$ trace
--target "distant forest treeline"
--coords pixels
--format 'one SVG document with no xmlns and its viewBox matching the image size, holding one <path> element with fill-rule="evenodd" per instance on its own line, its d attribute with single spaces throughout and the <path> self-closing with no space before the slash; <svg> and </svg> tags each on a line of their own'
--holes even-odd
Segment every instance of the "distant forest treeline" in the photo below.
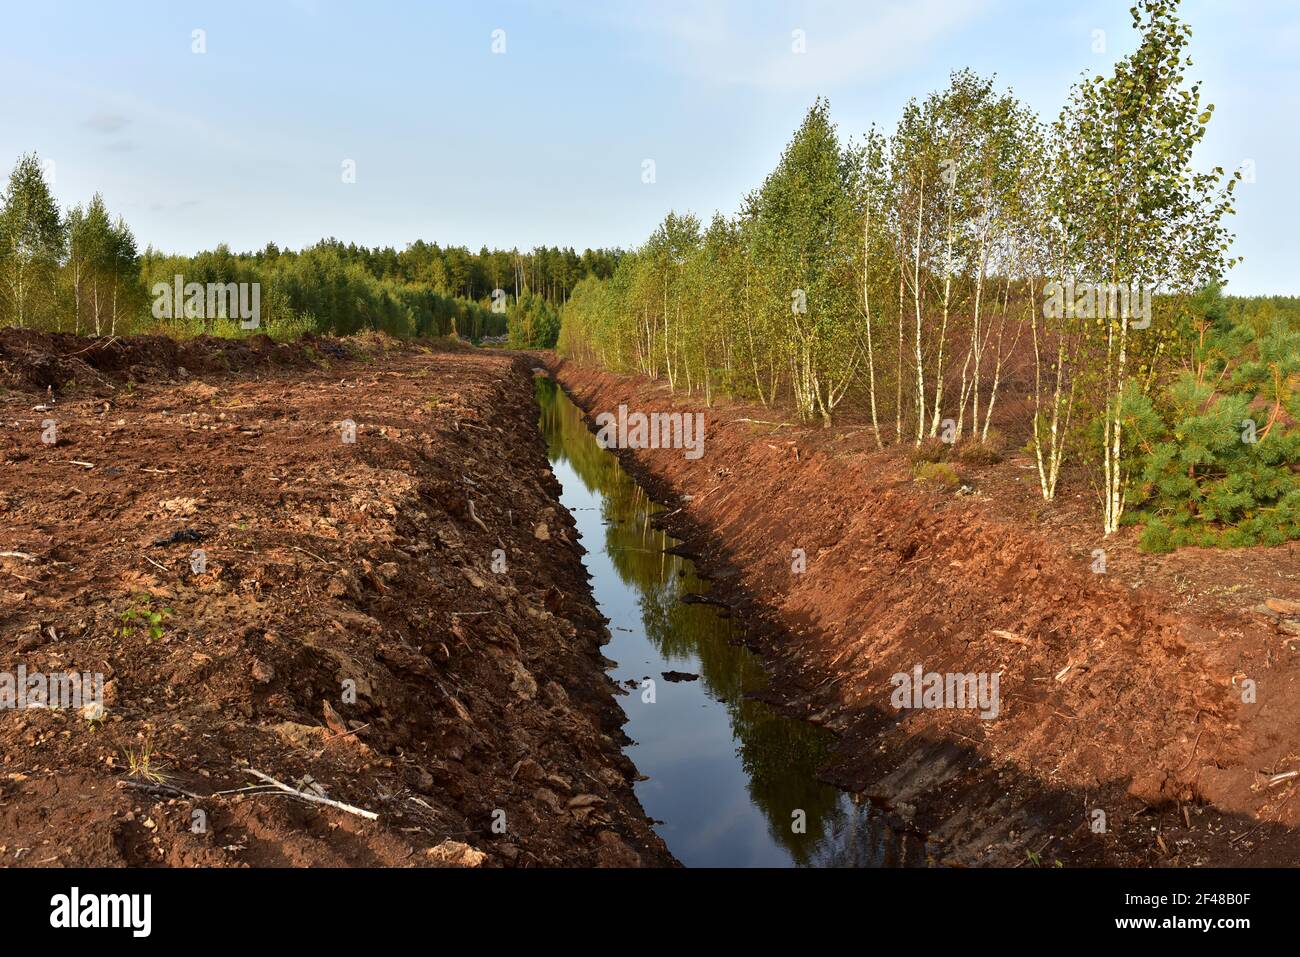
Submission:
<svg viewBox="0 0 1300 957">
<path fill-rule="evenodd" d="M 420 240 L 399 251 L 391 247 L 367 248 L 329 238 L 300 251 L 282 250 L 273 242 L 257 252 L 234 253 L 224 244 L 192 256 L 139 250 L 136 238 L 122 217 L 112 217 L 100 194 L 62 214 L 53 197 L 39 159 L 33 154 L 20 157 L 0 198 L 0 325 L 94 334 L 150 333 L 248 335 L 229 314 L 155 316 L 153 291 L 158 284 L 172 285 L 179 274 L 185 284 L 260 284 L 259 332 L 289 340 L 307 331 L 343 335 L 372 328 L 398 336 L 442 336 L 453 332 L 472 339 L 509 334 L 512 344 L 524 347 L 553 347 L 559 328 L 558 308 L 582 278 L 612 276 L 620 254 L 617 250 L 540 247 L 528 252 L 444 247 Z"/>
</svg>

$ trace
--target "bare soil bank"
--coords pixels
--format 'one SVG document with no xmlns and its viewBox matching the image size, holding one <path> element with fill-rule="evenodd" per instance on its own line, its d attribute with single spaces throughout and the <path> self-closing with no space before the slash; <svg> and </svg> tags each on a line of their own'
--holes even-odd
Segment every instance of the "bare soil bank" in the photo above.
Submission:
<svg viewBox="0 0 1300 957">
<path fill-rule="evenodd" d="M 107 682 L 103 720 L 68 710 L 0 710 L 0 863 L 23 865 L 394 865 L 623 865 L 672 863 L 630 789 L 634 769 L 620 751 L 622 713 L 614 701 L 599 648 L 607 640 L 537 428 L 529 359 L 516 354 L 435 350 L 378 338 L 300 343 L 82 339 L 9 331 L 0 334 L 0 632 L 0 672 L 101 672 Z M 377 813 L 378 821 L 264 789 L 249 767 L 296 788 Z M 57 442 L 41 439 L 52 418 Z"/>
<path fill-rule="evenodd" d="M 1272 593 L 1298 599 L 1295 551 L 1289 548 L 1142 559 L 1124 538 L 1106 543 L 1116 558 L 1107 574 L 1093 574 L 1089 549 L 1029 511 L 1029 493 L 1005 491 L 1020 459 L 977 471 L 993 497 L 933 491 L 914 483 L 900 450 L 874 451 L 861 429 L 814 430 L 753 422 L 781 418 L 780 413 L 732 404 L 710 408 L 670 395 L 662 382 L 619 377 L 550 359 L 554 374 L 588 415 L 617 409 L 706 411 L 704 457 L 692 462 L 679 449 L 620 451 L 625 466 L 671 509 L 665 526 L 697 551 L 697 564 L 748 626 L 747 642 L 764 655 L 774 675 L 773 703 L 839 733 L 841 758 L 824 776 L 838 786 L 876 796 L 943 845 L 945 862 L 961 865 L 1293 865 L 1300 859 L 1293 771 L 1300 769 L 1300 710 L 1295 625 L 1226 601 L 1224 594 Z M 973 710 L 899 710 L 891 706 L 892 676 L 918 666 L 929 672 L 1000 672 L 1001 711 L 996 720 L 982 720 Z M 792 549 L 806 550 L 807 572 L 792 573 Z M 1243 680 L 1256 683 L 1255 703 L 1243 702 Z M 1264 566 L 1286 569 L 1265 581 L 1257 576 Z"/>
</svg>

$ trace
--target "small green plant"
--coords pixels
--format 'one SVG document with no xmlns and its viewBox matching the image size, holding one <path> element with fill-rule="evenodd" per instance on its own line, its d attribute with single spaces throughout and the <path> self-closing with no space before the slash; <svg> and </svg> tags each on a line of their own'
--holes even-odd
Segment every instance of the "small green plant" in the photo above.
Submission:
<svg viewBox="0 0 1300 957">
<path fill-rule="evenodd" d="M 135 604 L 122 613 L 119 634 L 123 638 L 131 636 L 138 629 L 146 630 L 149 641 L 159 641 L 164 636 L 165 622 L 172 617 L 172 610 L 168 607 L 162 606 L 155 608 L 153 595 L 142 593 L 134 597 Z"/>
<path fill-rule="evenodd" d="M 913 471 L 914 480 L 918 482 L 929 482 L 938 484 L 950 489 L 956 489 L 960 484 L 960 479 L 955 469 L 950 464 L 939 462 L 921 462 L 916 465 Z"/>
<path fill-rule="evenodd" d="M 311 312 L 297 313 L 288 311 L 269 323 L 266 332 L 275 342 L 291 342 L 315 331 L 316 323 L 315 317 Z"/>
<path fill-rule="evenodd" d="M 124 749 L 124 756 L 127 762 L 129 777 L 137 777 L 156 784 L 164 782 L 164 777 L 153 763 L 152 743 L 151 739 L 147 739 L 138 752 L 129 747 Z"/>
</svg>

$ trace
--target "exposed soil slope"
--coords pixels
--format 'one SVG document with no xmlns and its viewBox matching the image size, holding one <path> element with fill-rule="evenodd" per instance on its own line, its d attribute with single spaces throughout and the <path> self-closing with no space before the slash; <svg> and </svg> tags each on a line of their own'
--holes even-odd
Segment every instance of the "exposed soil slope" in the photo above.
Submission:
<svg viewBox="0 0 1300 957">
<path fill-rule="evenodd" d="M 24 865 L 628 865 L 672 862 L 631 792 L 632 765 L 619 751 L 621 721 L 598 649 L 606 638 L 537 428 L 529 359 L 517 355 L 402 346 L 377 338 L 277 346 L 269 341 L 78 340 L 9 331 L 1 336 L 0 391 L 0 554 L 0 625 L 0 670 L 103 672 L 108 706 L 101 721 L 69 710 L 28 709 L 0 711 L 0 862 Z M 248 768 L 379 815 L 377 821 L 263 790 Z M 51 418 L 57 442 L 42 441 Z M 147 614 L 163 615 L 151 633 Z"/>
<path fill-rule="evenodd" d="M 676 449 L 621 451 L 625 465 L 658 497 L 675 506 L 665 524 L 699 551 L 699 564 L 750 627 L 748 641 L 765 654 L 774 673 L 774 702 L 840 733 L 842 761 L 825 773 L 836 784 L 881 798 L 945 846 L 947 862 L 958 864 L 1293 864 L 1300 860 L 1294 778 L 1270 783 L 1273 776 L 1300 769 L 1300 708 L 1295 626 L 1249 611 L 1259 593 L 1300 599 L 1300 569 L 1291 548 L 1249 553 L 1250 563 L 1291 569 L 1228 589 L 1253 598 L 1234 609 L 1195 597 L 1223 592 L 1236 555 L 1220 551 L 1213 566 L 1194 554 L 1147 562 L 1123 538 L 1105 544 L 1114 554 L 1106 574 L 1095 574 L 1088 544 L 1042 521 L 1024 482 L 1007 491 L 1021 459 L 961 476 L 993 492 L 973 495 L 916 485 L 901 451 L 870 449 L 862 429 L 811 430 L 774 424 L 780 413 L 737 405 L 709 408 L 669 394 L 663 383 L 622 378 L 552 360 L 558 379 L 587 412 L 685 409 L 706 412 L 705 454 L 695 462 Z M 1001 712 L 984 721 L 973 710 L 900 710 L 891 706 L 891 676 L 918 666 L 927 672 L 1000 673 Z M 792 549 L 806 551 L 807 572 L 792 572 Z M 1256 683 L 1255 703 L 1243 702 L 1243 678 Z"/>
</svg>

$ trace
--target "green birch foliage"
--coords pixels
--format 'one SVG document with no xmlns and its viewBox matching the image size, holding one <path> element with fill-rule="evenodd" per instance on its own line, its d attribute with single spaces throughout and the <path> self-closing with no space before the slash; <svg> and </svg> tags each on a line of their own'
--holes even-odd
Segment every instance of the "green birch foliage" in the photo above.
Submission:
<svg viewBox="0 0 1300 957">
<path fill-rule="evenodd" d="M 859 192 L 862 176 L 863 150 L 841 147 L 826 101 L 820 98 L 812 107 L 772 173 L 749 201 L 753 240 L 751 250 L 754 270 L 765 277 L 761 298 L 755 304 L 789 344 L 790 372 L 797 412 L 806 418 L 819 414 L 826 423 L 841 391 L 862 357 L 857 338 L 859 310 L 854 268 L 860 243 Z"/>
<path fill-rule="evenodd" d="M 12 172 L 0 202 L 0 322 L 9 322 L 21 327 L 39 322 L 53 313 L 56 307 L 58 270 L 66 248 L 64 225 L 37 155 L 33 153 L 21 157 Z"/>
</svg>

